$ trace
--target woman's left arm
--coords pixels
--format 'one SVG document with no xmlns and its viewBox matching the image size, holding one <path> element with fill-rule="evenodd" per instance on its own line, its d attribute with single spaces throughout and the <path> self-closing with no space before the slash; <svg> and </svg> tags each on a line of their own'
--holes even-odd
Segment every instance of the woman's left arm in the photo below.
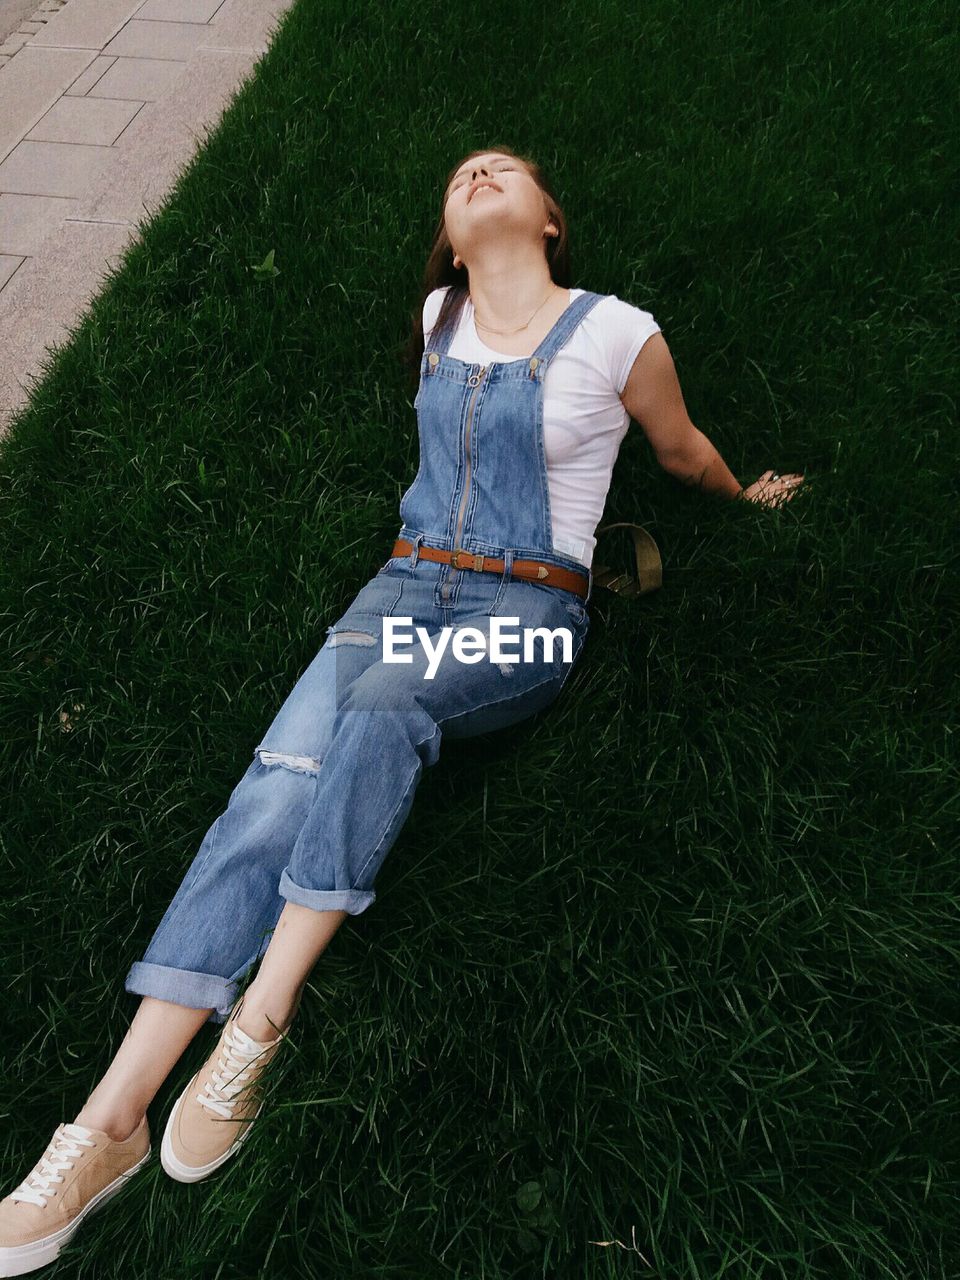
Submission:
<svg viewBox="0 0 960 1280">
<path fill-rule="evenodd" d="M 751 486 L 743 488 L 708 437 L 693 424 L 687 412 L 671 354 L 662 333 L 656 332 L 644 343 L 634 363 L 620 399 L 630 416 L 640 424 L 661 466 L 683 483 L 733 499 L 742 498 L 775 506 L 792 496 L 804 476 L 795 474 L 772 477 L 773 472 L 766 472 Z"/>
</svg>

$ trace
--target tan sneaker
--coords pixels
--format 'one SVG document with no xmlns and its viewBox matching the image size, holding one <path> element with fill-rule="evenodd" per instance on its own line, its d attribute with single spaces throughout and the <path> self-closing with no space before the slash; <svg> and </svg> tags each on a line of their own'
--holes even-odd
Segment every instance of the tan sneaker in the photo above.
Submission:
<svg viewBox="0 0 960 1280">
<path fill-rule="evenodd" d="M 151 1148 L 149 1128 L 145 1115 L 137 1129 L 121 1143 L 113 1140 L 104 1132 L 74 1123 L 59 1124 L 43 1156 L 25 1180 L 0 1202 L 0 1277 L 19 1276 L 35 1270 L 54 1260 L 85 1218 L 122 1189 L 149 1159 Z"/>
<path fill-rule="evenodd" d="M 223 1028 L 217 1046 L 181 1094 L 171 1112 L 163 1135 L 160 1154 L 162 1166 L 169 1176 L 181 1182 L 196 1182 L 208 1176 L 233 1155 L 247 1137 L 263 1105 L 257 1086 L 258 1079 L 275 1056 L 290 1027 L 268 1042 L 255 1041 L 237 1025 L 244 998 L 242 995 Z"/>
</svg>

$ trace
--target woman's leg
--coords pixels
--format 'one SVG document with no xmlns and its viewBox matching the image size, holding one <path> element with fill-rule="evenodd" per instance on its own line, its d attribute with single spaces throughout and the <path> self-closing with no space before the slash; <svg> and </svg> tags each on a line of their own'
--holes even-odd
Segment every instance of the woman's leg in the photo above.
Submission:
<svg viewBox="0 0 960 1280">
<path fill-rule="evenodd" d="M 258 749 L 223 811 L 211 826 L 142 957 L 131 966 L 124 983 L 127 990 L 143 998 L 112 1062 L 75 1119 L 121 1140 L 132 1131 L 198 1030 L 207 1022 L 224 1023 L 237 999 L 239 985 L 261 955 L 259 974 L 246 990 L 241 1028 L 256 1039 L 273 1038 L 272 1023 L 284 1027 L 296 1010 L 308 974 L 349 911 L 338 909 L 318 911 L 285 902 L 277 893 L 277 882 L 313 800 L 319 761 L 312 758 L 323 754 L 335 708 L 336 685 L 360 673 L 374 656 L 358 648 L 343 657 L 324 647 L 297 682 L 267 733 L 269 743 L 278 734 L 291 750 L 284 754 Z M 346 905 L 355 911 L 373 895 L 345 895 Z"/>
<path fill-rule="evenodd" d="M 143 998 L 114 1058 L 75 1120 L 105 1131 L 119 1141 L 131 1133 L 196 1033 L 207 1022 L 224 1023 L 236 1001 L 238 985 L 262 955 L 259 972 L 245 992 L 241 1028 L 257 1040 L 274 1037 L 273 1025 L 285 1027 L 295 1013 L 309 972 L 347 915 L 368 906 L 373 894 L 331 895 L 330 909 L 320 910 L 285 902 L 276 892 L 279 877 L 313 801 L 320 759 L 326 750 L 340 690 L 363 671 L 376 655 L 353 645 L 344 654 L 336 650 L 336 640 L 325 644 L 297 681 L 224 809 L 212 824 L 156 930 L 143 958 L 131 965 L 124 987 Z M 285 744 L 283 754 L 265 749 L 276 741 Z M 396 592 L 388 582 L 377 589 Z"/>
<path fill-rule="evenodd" d="M 151 997 L 144 997 L 110 1066 L 76 1117 L 74 1122 L 105 1131 L 115 1141 L 122 1141 L 138 1126 L 150 1102 L 196 1033 L 209 1017 L 211 1010 L 191 1008 Z"/>
<path fill-rule="evenodd" d="M 131 965 L 123 985 L 131 993 L 197 1009 L 207 1008 L 210 1021 L 224 1023 L 236 1002 L 241 982 L 264 954 L 286 903 L 277 888 L 300 830 L 314 802 L 321 762 L 328 748 L 339 688 L 361 673 L 376 656 L 369 648 L 325 644 L 297 681 L 255 752 L 253 759 L 231 795 L 226 808 L 211 825 L 141 958 Z M 357 913 L 368 905 L 374 895 L 347 893 L 332 895 L 320 905 L 324 911 Z"/>
<path fill-rule="evenodd" d="M 277 879 L 311 803 L 315 780 L 310 773 L 256 760 L 234 792 L 227 810 L 213 824 L 153 937 L 144 958 L 131 967 L 125 986 L 143 997 L 115 1057 L 75 1121 L 105 1131 L 119 1141 L 134 1130 L 157 1092 L 199 1029 L 208 1021 L 224 1023 L 237 997 L 239 984 L 262 952 L 262 967 L 246 991 L 241 1028 L 256 1039 L 273 1038 L 269 1019 L 284 1027 L 297 1007 L 308 972 L 348 913 L 341 910 L 318 912 L 285 903 L 277 894 Z M 151 987 L 159 993 L 154 997 L 142 989 Z"/>
<path fill-rule="evenodd" d="M 159 1089 L 201 1026 L 207 1021 L 212 1010 L 192 1008 L 151 997 L 144 997 L 110 1066 L 85 1103 L 74 1122 L 103 1130 L 118 1142 L 134 1131 Z M 299 1005 L 302 990 L 314 965 L 348 914 L 344 911 L 319 912 L 290 903 L 284 907 L 256 977 L 246 990 L 240 1028 L 257 1040 L 271 1039 L 290 1024 Z"/>
<path fill-rule="evenodd" d="M 342 910 L 318 911 L 288 902 L 283 908 L 267 950 L 262 959 L 255 978 L 245 991 L 243 1007 L 238 1026 L 255 1040 L 269 1040 L 288 1027 L 297 1012 L 303 988 L 316 962 L 349 913 Z"/>
</svg>

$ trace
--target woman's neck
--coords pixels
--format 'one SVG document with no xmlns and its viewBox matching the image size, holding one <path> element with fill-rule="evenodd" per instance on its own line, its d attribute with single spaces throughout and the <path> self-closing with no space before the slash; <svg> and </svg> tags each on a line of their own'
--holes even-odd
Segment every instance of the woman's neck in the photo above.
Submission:
<svg viewBox="0 0 960 1280">
<path fill-rule="evenodd" d="M 531 265 L 528 258 L 522 264 L 507 255 L 491 262 L 489 254 L 485 254 L 483 263 L 471 266 L 468 273 L 468 287 L 481 335 L 485 333 L 495 336 L 494 330 L 515 330 L 524 326 L 534 317 L 539 308 L 549 306 L 549 299 L 559 290 L 551 278 L 548 265 L 544 259 Z"/>
</svg>

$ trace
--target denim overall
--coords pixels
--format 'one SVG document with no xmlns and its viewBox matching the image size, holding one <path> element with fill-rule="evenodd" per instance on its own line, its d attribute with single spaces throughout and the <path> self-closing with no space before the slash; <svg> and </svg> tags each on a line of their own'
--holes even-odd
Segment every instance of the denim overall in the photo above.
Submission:
<svg viewBox="0 0 960 1280">
<path fill-rule="evenodd" d="M 374 879 L 410 810 L 423 767 L 437 761 L 442 737 L 467 737 L 515 725 L 555 701 L 580 654 L 588 630 L 593 574 L 583 563 L 553 548 L 543 429 L 543 381 L 551 361 L 601 294 L 584 292 L 570 304 L 532 356 L 477 365 L 447 356 L 449 330 L 423 356 L 416 403 L 421 467 L 401 500 L 401 536 L 413 544 L 409 555 L 390 558 L 327 631 L 326 642 L 299 678 L 257 747 L 252 761 L 209 830 L 145 952 L 126 974 L 125 990 L 211 1011 L 211 1022 L 226 1022 L 244 977 L 265 950 L 285 902 L 358 915 L 375 901 Z M 431 680 L 428 655 L 417 641 L 395 648 L 413 659 L 407 663 L 384 662 L 384 620 L 403 618 L 411 640 L 420 625 L 435 643 L 442 628 L 478 628 L 472 651 L 481 660 L 461 661 L 452 651 L 453 633 Z M 510 575 L 514 559 L 533 559 L 580 571 L 588 588 L 585 599 L 566 589 Z M 505 560 L 503 573 L 458 569 L 419 557 L 421 545 L 495 555 Z M 497 662 L 487 652 L 492 618 L 499 617 L 515 638 L 504 646 L 520 660 Z M 568 645 L 535 643 L 530 661 L 516 633 L 538 627 L 568 632 Z"/>
</svg>

